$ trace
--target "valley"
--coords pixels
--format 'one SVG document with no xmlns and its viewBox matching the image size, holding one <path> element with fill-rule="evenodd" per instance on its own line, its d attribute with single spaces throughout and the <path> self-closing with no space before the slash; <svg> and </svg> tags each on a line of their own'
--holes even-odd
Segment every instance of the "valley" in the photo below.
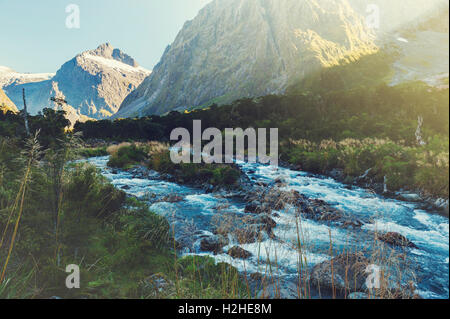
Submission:
<svg viewBox="0 0 450 319">
<path fill-rule="evenodd" d="M 62 65 L 46 62 L 44 67 L 57 73 L 24 73 L 0 65 L 0 299 L 407 299 L 449 299 L 449 108 L 448 3 L 443 0 L 372 0 L 210 0 L 188 14 L 185 1 L 176 8 L 151 11 L 148 1 L 136 4 L 137 11 L 121 2 L 86 19 L 99 10 L 86 3 L 79 12 L 79 28 L 46 27 L 53 19 L 35 26 L 25 19 L 9 20 L 4 52 L 11 52 L 1 64 L 24 65 L 21 54 L 34 61 L 59 57 Z M 11 40 L 21 27 L 45 31 L 30 33 L 43 43 Z M 37 51 L 57 36 L 74 51 Z M 67 286 L 68 264 L 79 270 L 77 288 Z M 183 301 L 183 312 L 193 310 Z M 198 310 L 211 315 L 212 307 Z M 113 47 L 113 41 L 129 52 Z M 138 60 L 153 69 L 142 68 Z M 42 68 L 27 64 L 37 72 Z M 69 17 L 76 20 L 76 9 Z"/>
</svg>

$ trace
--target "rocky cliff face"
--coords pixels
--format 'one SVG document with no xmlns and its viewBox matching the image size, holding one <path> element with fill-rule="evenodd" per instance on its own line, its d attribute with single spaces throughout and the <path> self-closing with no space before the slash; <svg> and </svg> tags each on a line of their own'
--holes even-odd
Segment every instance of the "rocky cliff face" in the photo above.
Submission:
<svg viewBox="0 0 450 319">
<path fill-rule="evenodd" d="M 180 110 L 198 106 L 213 102 L 228 102 L 241 97 L 252 97 L 275 93 L 282 93 L 290 83 L 302 78 L 310 72 L 320 67 L 334 65 L 343 60 L 351 60 L 375 50 L 372 34 L 367 30 L 363 17 L 355 12 L 346 0 L 215 0 L 201 10 L 195 19 L 186 23 L 171 46 L 167 48 L 160 62 L 154 69 L 152 74 L 133 92 L 127 97 L 115 117 L 139 116 L 151 114 L 162 114 L 173 109 Z"/>
<path fill-rule="evenodd" d="M 27 102 L 30 114 L 35 114 L 45 107 L 58 108 L 50 101 L 50 97 L 62 97 L 69 103 L 63 106 L 72 122 L 89 118 L 101 119 L 109 117 L 115 113 L 126 96 L 132 91 L 149 75 L 150 71 L 140 67 L 134 59 L 117 49 L 113 48 L 110 44 L 103 44 L 95 50 L 83 52 L 63 65 L 51 79 L 37 82 L 22 84 L 13 83 L 4 87 L 5 91 L 14 103 L 18 103 L 22 98 L 22 88 L 26 89 Z"/>
<path fill-rule="evenodd" d="M 9 110 L 15 112 L 19 111 L 18 110 L 16 106 L 6 95 L 0 87 L 0 110 Z"/>
</svg>

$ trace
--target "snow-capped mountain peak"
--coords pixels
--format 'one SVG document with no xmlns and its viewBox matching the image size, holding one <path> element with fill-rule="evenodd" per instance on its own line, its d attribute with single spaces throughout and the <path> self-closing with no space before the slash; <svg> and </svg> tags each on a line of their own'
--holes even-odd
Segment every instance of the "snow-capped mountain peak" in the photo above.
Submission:
<svg viewBox="0 0 450 319">
<path fill-rule="evenodd" d="M 8 67 L 4 66 L 0 66 L 0 88 L 15 84 L 15 85 L 41 81 L 48 80 L 53 77 L 56 73 L 20 73 Z"/>
<path fill-rule="evenodd" d="M 116 112 L 127 95 L 137 87 L 151 72 L 141 66 L 131 57 L 120 50 L 112 47 L 109 43 L 105 43 L 93 50 L 82 52 L 66 63 L 55 74 L 47 76 L 38 81 L 31 81 L 34 83 L 25 83 L 11 82 L 3 88 L 14 103 L 20 105 L 22 88 L 26 89 L 27 100 L 30 114 L 35 114 L 46 107 L 58 107 L 49 100 L 53 96 L 64 96 L 68 103 L 65 107 L 69 112 L 72 122 L 81 118 L 86 119 L 87 117 L 97 119 L 108 118 Z M 1 69 L 5 74 L 10 71 L 6 67 Z"/>
<path fill-rule="evenodd" d="M 123 52 L 119 49 L 115 48 L 109 43 L 105 43 L 98 46 L 95 50 L 87 51 L 83 54 L 95 56 L 104 58 L 110 60 L 114 60 L 128 65 L 135 68 L 139 67 L 139 65 L 135 59 Z"/>
</svg>

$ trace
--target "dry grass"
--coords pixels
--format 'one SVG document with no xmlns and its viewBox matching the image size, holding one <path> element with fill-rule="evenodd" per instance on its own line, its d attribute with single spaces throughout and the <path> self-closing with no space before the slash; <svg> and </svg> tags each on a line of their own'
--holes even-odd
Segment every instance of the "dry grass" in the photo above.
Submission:
<svg viewBox="0 0 450 319">
<path fill-rule="evenodd" d="M 108 146 L 106 150 L 109 155 L 116 155 L 120 148 L 129 147 L 133 145 L 134 145 L 139 148 L 143 149 L 147 152 L 149 156 L 166 151 L 169 149 L 169 144 L 156 141 L 150 141 L 145 143 L 137 142 L 135 143 L 123 142 L 119 144 L 116 144 Z"/>
<path fill-rule="evenodd" d="M 107 149 L 108 154 L 113 155 L 117 154 L 117 153 L 120 148 L 127 147 L 131 146 L 132 144 L 128 142 L 121 142 L 123 143 L 108 146 Z"/>
</svg>

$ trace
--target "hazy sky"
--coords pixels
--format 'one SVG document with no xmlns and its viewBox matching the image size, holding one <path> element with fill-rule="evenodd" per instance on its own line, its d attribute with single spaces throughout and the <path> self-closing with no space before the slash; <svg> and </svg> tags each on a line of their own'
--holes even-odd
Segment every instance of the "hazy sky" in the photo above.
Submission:
<svg viewBox="0 0 450 319">
<path fill-rule="evenodd" d="M 21 72 L 55 72 L 62 64 L 82 51 L 96 48 L 100 43 L 109 42 L 115 47 L 119 48 L 133 57 L 143 66 L 150 69 L 159 61 L 166 46 L 172 42 L 185 21 L 194 18 L 200 9 L 212 0 L 30 0 L 0 0 L 0 65 L 9 67 Z M 80 10 L 80 29 L 70 29 L 66 27 L 66 7 L 71 4 L 77 4 Z"/>
</svg>

